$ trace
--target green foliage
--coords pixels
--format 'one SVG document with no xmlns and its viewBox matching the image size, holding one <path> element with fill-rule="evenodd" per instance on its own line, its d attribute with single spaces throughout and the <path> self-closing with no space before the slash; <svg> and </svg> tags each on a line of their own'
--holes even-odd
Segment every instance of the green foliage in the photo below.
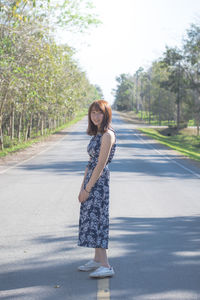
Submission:
<svg viewBox="0 0 200 300">
<path fill-rule="evenodd" d="M 115 98 L 116 98 L 114 106 L 117 110 L 130 110 L 132 107 L 131 98 L 132 100 L 132 92 L 133 84 L 131 76 L 127 74 L 121 74 L 120 76 L 116 78 L 116 80 L 118 83 L 117 89 L 115 91 Z"/>
<path fill-rule="evenodd" d="M 74 50 L 67 45 L 57 45 L 52 37 L 48 24 L 44 26 L 44 21 L 47 16 L 51 17 L 50 13 L 55 2 L 51 1 L 29 0 L 14 0 L 10 1 L 2 1 L 1 6 L 0 15 L 1 19 L 0 24 L 0 149 L 33 137 L 46 134 L 72 119 L 77 112 L 87 108 L 91 101 L 101 96 L 96 87 L 89 82 L 84 72 L 80 68 L 73 58 Z M 74 0 L 59 2 L 58 9 L 63 4 L 63 13 L 67 10 L 69 14 L 73 14 L 72 10 L 76 11 L 76 15 L 68 24 L 73 27 L 77 24 L 77 28 L 81 26 L 87 27 L 87 20 L 82 18 L 81 9 L 78 5 L 80 2 L 90 8 L 89 2 Z M 84 10 L 83 15 L 88 16 Z M 57 11 L 56 16 L 60 17 Z"/>
<path fill-rule="evenodd" d="M 149 125 L 156 121 L 160 126 L 164 121 L 169 124 L 175 122 L 178 127 L 192 119 L 197 127 L 197 135 L 199 135 L 200 121 L 200 35 L 200 24 L 192 24 L 187 31 L 187 35 L 181 49 L 167 47 L 162 57 L 152 63 L 150 67 L 145 71 L 141 66 L 133 75 L 127 74 L 121 74 L 116 80 L 118 84 L 115 93 L 115 101 L 113 106 L 119 110 L 135 110 L 137 114 L 140 110 L 141 119 L 148 119 Z"/>
<path fill-rule="evenodd" d="M 91 0 L 61 0 L 57 1 L 53 0 L 11 0 L 9 1 L 5 0 L 1 0 L 0 5 L 0 16 L 4 24 L 8 22 L 13 24 L 31 22 L 36 20 L 44 24 L 53 30 L 60 26 L 68 30 L 83 32 L 88 29 L 92 25 L 96 26 L 101 23 L 93 11 L 94 7 Z"/>
<path fill-rule="evenodd" d="M 81 0 L 62 0 L 58 2 L 54 4 L 53 5 L 53 1 L 50 2 L 49 10 L 54 16 L 55 10 L 59 12 L 57 20 L 54 22 L 58 25 L 62 27 L 65 27 L 77 30 L 78 28 L 79 32 L 82 32 L 88 29 L 88 26 L 95 25 L 95 26 L 101 23 L 95 15 L 90 12 L 94 7 L 91 1 Z"/>
</svg>

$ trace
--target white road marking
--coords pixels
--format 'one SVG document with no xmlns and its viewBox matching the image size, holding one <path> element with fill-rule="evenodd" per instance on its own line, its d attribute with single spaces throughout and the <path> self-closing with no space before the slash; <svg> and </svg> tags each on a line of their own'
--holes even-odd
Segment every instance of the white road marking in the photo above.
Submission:
<svg viewBox="0 0 200 300">
<path fill-rule="evenodd" d="M 145 144 L 147 144 L 151 147 L 158 153 L 163 156 L 167 159 L 169 160 L 183 169 L 194 175 L 199 178 L 200 178 L 200 174 L 197 173 L 186 167 L 180 163 L 179 164 L 176 160 L 169 157 L 162 153 L 158 150 L 151 144 L 147 142 L 142 138 L 138 135 L 140 134 L 135 133 L 135 136 L 139 139 Z"/>
<path fill-rule="evenodd" d="M 97 288 L 97 300 L 110 300 L 110 293 L 109 282 L 109 278 L 106 278 L 102 279 L 98 279 Z"/>
</svg>

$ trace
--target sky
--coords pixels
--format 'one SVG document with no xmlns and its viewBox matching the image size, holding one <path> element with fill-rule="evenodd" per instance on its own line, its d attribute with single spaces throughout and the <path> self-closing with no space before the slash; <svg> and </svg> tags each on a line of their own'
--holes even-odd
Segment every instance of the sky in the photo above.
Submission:
<svg viewBox="0 0 200 300">
<path fill-rule="evenodd" d="M 85 34 L 84 36 L 62 33 L 62 40 L 73 46 L 77 51 L 74 57 L 78 62 L 82 70 L 86 72 L 87 76 L 91 83 L 99 85 L 103 91 L 104 97 L 111 105 L 114 101 L 113 89 L 116 89 L 116 77 L 123 73 L 128 73 L 133 75 L 140 66 L 146 69 L 150 66 L 152 62 L 162 56 L 165 50 L 166 46 L 173 47 L 181 47 L 184 36 L 191 23 L 195 23 L 200 22 L 200 0 L 93 0 L 95 8 L 94 11 L 99 17 L 102 23 L 96 28 L 91 29 L 89 34 Z"/>
</svg>

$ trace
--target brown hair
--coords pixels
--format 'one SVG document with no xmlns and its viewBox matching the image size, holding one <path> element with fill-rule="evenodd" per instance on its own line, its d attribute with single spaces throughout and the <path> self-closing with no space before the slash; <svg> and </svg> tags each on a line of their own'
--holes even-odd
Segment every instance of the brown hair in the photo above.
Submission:
<svg viewBox="0 0 200 300">
<path fill-rule="evenodd" d="M 102 112 L 104 116 L 102 121 L 101 126 L 99 131 L 102 133 L 106 132 L 108 129 L 110 125 L 112 117 L 112 111 L 110 106 L 108 102 L 104 100 L 95 100 L 90 106 L 88 112 L 88 127 L 87 131 L 88 135 L 96 135 L 98 130 L 98 127 L 95 125 L 94 124 L 91 119 L 91 111 L 93 110 L 100 111 Z"/>
</svg>

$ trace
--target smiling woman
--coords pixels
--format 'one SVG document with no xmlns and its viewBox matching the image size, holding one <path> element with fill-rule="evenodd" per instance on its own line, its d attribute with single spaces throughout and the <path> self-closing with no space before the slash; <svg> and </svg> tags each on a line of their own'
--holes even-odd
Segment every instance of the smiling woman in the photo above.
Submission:
<svg viewBox="0 0 200 300">
<path fill-rule="evenodd" d="M 98 131 L 102 133 L 106 132 L 108 129 L 110 125 L 112 117 L 112 113 L 111 108 L 106 101 L 102 100 L 97 100 L 99 101 L 94 101 L 90 107 L 88 113 L 88 126 L 87 133 L 90 135 L 96 135 Z"/>
<path fill-rule="evenodd" d="M 79 226 L 79 236 L 78 245 L 84 247 L 95 248 L 95 252 L 94 259 L 83 265 L 77 268 L 80 271 L 95 271 L 90 274 L 90 277 L 99 278 L 113 276 L 114 274 L 114 270 L 109 264 L 107 257 L 106 249 L 108 248 L 109 230 L 109 185 L 110 175 L 108 165 L 111 162 L 115 152 L 116 146 L 116 140 L 114 130 L 110 127 L 112 113 L 110 105 L 105 100 L 97 100 L 92 103 L 88 112 L 88 128 L 87 133 L 92 136 L 87 149 L 90 159 L 85 170 L 85 174 L 79 195 L 79 201 L 81 204 Z"/>
</svg>

